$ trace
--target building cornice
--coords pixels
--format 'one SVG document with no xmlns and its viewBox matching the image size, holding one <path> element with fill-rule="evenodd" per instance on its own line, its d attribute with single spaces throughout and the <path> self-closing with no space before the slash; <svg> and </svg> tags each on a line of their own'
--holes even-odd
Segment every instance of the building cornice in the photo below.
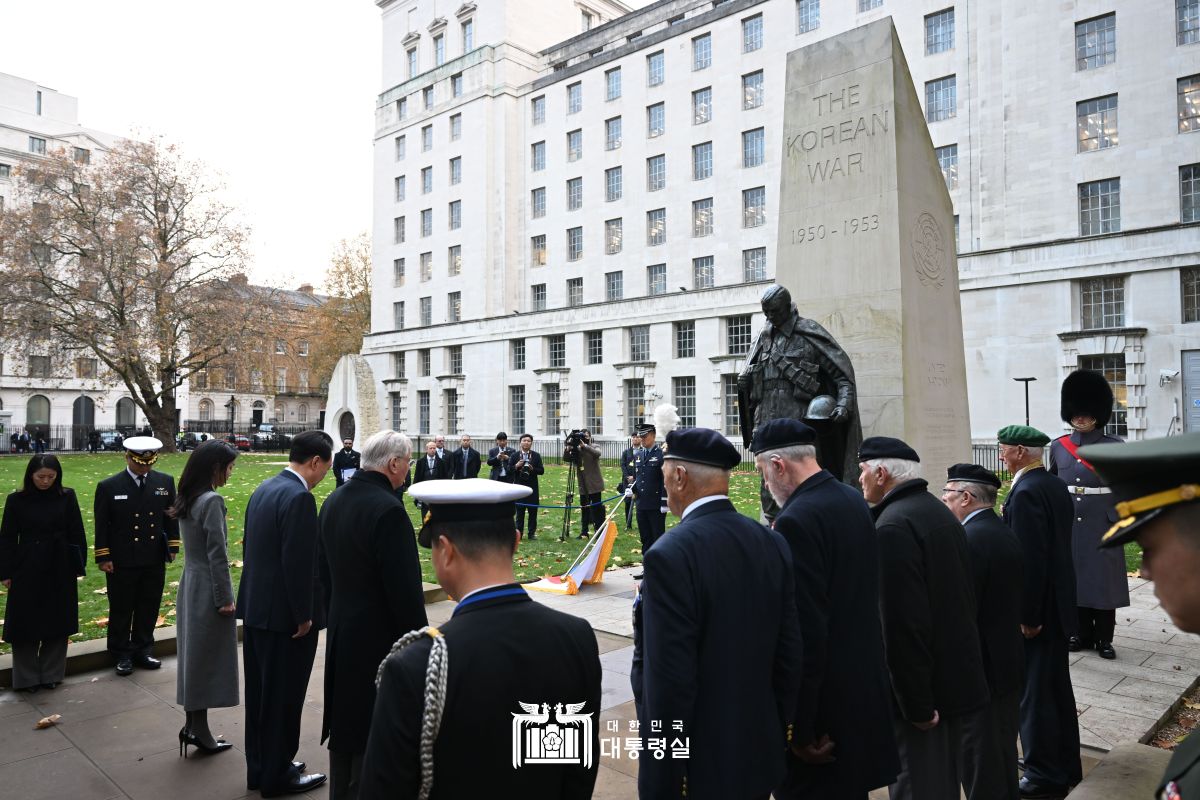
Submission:
<svg viewBox="0 0 1200 800">
<path fill-rule="evenodd" d="M 1064 342 L 1096 337 L 1122 336 L 1133 337 L 1143 337 L 1147 335 L 1148 329 L 1144 327 L 1114 327 L 1112 328 L 1100 328 L 1084 330 L 1060 332 L 1057 337 Z"/>
</svg>

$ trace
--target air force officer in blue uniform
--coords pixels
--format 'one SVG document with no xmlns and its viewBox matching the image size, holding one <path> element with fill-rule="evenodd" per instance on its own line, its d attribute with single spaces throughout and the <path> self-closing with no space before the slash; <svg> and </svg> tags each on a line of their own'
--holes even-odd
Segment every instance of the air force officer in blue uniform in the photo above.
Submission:
<svg viewBox="0 0 1200 800">
<path fill-rule="evenodd" d="M 653 544 L 665 531 L 666 509 L 666 495 L 662 470 L 663 462 L 663 450 L 655 443 L 656 427 L 651 424 L 645 424 L 636 429 L 642 440 L 643 449 L 635 465 L 635 478 L 631 489 L 635 500 L 637 524 L 643 555 Z"/>
</svg>

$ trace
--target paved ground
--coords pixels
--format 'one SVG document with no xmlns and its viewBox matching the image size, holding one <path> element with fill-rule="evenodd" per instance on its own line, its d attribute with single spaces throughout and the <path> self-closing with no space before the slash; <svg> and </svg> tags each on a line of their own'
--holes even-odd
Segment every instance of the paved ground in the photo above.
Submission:
<svg viewBox="0 0 1200 800">
<path fill-rule="evenodd" d="M 242 755 L 242 708 L 212 711 L 212 729 L 236 745 L 237 750 L 220 756 L 179 758 L 176 737 L 184 716 L 175 704 L 175 659 L 167 659 L 159 672 L 138 671 L 130 678 L 119 678 L 109 671 L 71 676 L 59 690 L 27 696 L 0 690 L 0 782 L 5 795 L 31 800 L 105 800 L 112 798 L 191 800 L 231 800 L 247 796 Z M 1102 661 L 1094 653 L 1076 655 L 1072 669 L 1085 747 L 1106 751 L 1118 742 L 1136 741 L 1152 729 L 1162 715 L 1200 672 L 1200 638 L 1177 632 L 1158 608 L 1149 585 L 1133 580 L 1133 606 L 1118 613 L 1117 661 Z M 635 717 L 628 675 L 632 654 L 630 606 L 634 588 L 631 569 L 607 573 L 602 585 L 586 587 L 576 598 L 534 593 L 536 600 L 587 618 L 595 629 L 603 666 L 601 738 L 629 736 L 628 723 Z M 304 710 L 301 756 L 313 771 L 326 769 L 327 754 L 318 744 L 322 698 L 323 648 L 319 651 Z M 605 746 L 595 797 L 599 800 L 636 797 L 637 762 L 623 752 L 617 758 Z M 448 601 L 429 606 L 429 617 L 435 625 L 449 617 L 454 605 Z M 61 724 L 44 731 L 32 730 L 39 717 L 61 713 Z M 308 796 L 327 797 L 322 787 Z M 1087 769 L 1096 762 L 1086 758 Z"/>
</svg>

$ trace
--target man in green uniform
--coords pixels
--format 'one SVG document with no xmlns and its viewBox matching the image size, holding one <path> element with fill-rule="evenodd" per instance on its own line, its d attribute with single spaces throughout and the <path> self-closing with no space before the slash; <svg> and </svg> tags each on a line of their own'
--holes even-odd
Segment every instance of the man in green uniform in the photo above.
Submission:
<svg viewBox="0 0 1200 800">
<path fill-rule="evenodd" d="M 1123 444 L 1104 444 L 1081 448 L 1078 453 L 1113 491 L 1118 521 L 1102 538 L 1101 547 L 1116 547 L 1134 539 L 1142 546 L 1145 575 L 1154 582 L 1155 594 L 1175 625 L 1185 632 L 1200 633 L 1200 498 L 1200 432 L 1174 437 Z M 1175 750 L 1155 797 L 1164 800 L 1187 800 L 1200 797 L 1200 736 L 1191 735 Z"/>
</svg>

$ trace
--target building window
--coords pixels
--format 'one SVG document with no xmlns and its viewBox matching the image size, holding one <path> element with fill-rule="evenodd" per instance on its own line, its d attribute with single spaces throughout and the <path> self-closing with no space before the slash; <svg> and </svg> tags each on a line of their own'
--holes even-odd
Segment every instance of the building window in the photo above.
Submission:
<svg viewBox="0 0 1200 800">
<path fill-rule="evenodd" d="M 621 67 L 616 67 L 605 72 L 606 96 L 606 100 L 611 101 L 620 98 L 622 94 L 621 77 Z"/>
<path fill-rule="evenodd" d="M 41 155 L 46 155 L 46 139 L 40 137 L 30 136 L 28 138 L 28 149 L 30 153 Z"/>
<path fill-rule="evenodd" d="M 461 319 L 461 291 L 455 291 L 447 293 L 447 321 L 451 323 L 459 322 Z"/>
<path fill-rule="evenodd" d="M 427 282 L 432 279 L 432 252 L 420 253 L 420 278 L 421 282 Z"/>
<path fill-rule="evenodd" d="M 422 190 L 422 194 L 427 194 L 431 192 L 433 187 L 433 182 L 432 167 L 428 166 L 421 169 Z"/>
<path fill-rule="evenodd" d="M 1075 28 L 1075 50 L 1077 71 L 1097 68 L 1116 60 L 1116 31 L 1115 14 L 1111 13 L 1100 17 L 1076 23 Z"/>
<path fill-rule="evenodd" d="M 606 301 L 619 301 L 623 299 L 623 271 L 614 271 L 605 274 L 605 293 Z"/>
<path fill-rule="evenodd" d="M 524 370 L 526 367 L 526 343 L 524 338 L 511 340 L 511 361 L 513 370 Z"/>
<path fill-rule="evenodd" d="M 406 51 L 407 59 L 407 64 L 408 78 L 410 79 L 416 76 L 419 70 L 418 50 L 415 46 Z"/>
<path fill-rule="evenodd" d="M 431 110 L 434 104 L 434 91 L 432 86 L 423 89 L 422 92 L 423 104 L 424 110 Z"/>
<path fill-rule="evenodd" d="M 80 358 L 76 360 L 76 368 L 77 378 L 84 379 L 93 379 L 97 377 L 98 360 L 95 358 Z"/>
<path fill-rule="evenodd" d="M 423 152 L 431 150 L 433 145 L 433 125 L 427 125 L 422 127 L 421 131 L 422 141 L 422 150 Z"/>
<path fill-rule="evenodd" d="M 693 228 L 693 237 L 701 237 L 713 235 L 713 198 L 706 198 L 692 202 Z"/>
<path fill-rule="evenodd" d="M 407 118 L 408 98 L 404 97 L 396 101 L 396 109 L 398 120 L 402 121 Z"/>
<path fill-rule="evenodd" d="M 285 340 L 280 339 L 276 339 L 274 351 L 276 355 L 287 355 L 287 344 Z"/>
<path fill-rule="evenodd" d="M 649 325 L 639 325 L 628 328 L 629 356 L 631 362 L 646 362 L 650 360 L 650 346 Z"/>
<path fill-rule="evenodd" d="M 621 199 L 623 182 L 622 167 L 618 166 L 605 170 L 605 198 L 606 202 L 616 201 Z"/>
<path fill-rule="evenodd" d="M 766 280 L 766 248 L 762 247 L 744 250 L 742 251 L 743 281 L 748 282 Z"/>
<path fill-rule="evenodd" d="M 585 331 L 585 351 L 586 363 L 590 365 L 601 364 L 603 361 L 603 331 Z"/>
<path fill-rule="evenodd" d="M 1182 45 L 1200 42 L 1200 0 L 1176 0 L 1177 38 L 1177 44 Z"/>
<path fill-rule="evenodd" d="M 450 230 L 455 230 L 461 228 L 461 201 L 457 200 L 450 202 L 448 206 L 449 225 L 448 226 Z"/>
<path fill-rule="evenodd" d="M 666 239 L 666 232 L 665 228 L 666 218 L 666 209 L 657 209 L 647 212 L 647 246 L 655 246 L 664 244 Z"/>
<path fill-rule="evenodd" d="M 403 202 L 406 198 L 406 176 L 402 175 L 394 178 L 394 192 L 395 202 Z"/>
<path fill-rule="evenodd" d="M 463 53 L 466 53 L 474 49 L 474 32 L 473 19 L 465 19 L 461 24 Z"/>
<path fill-rule="evenodd" d="M 422 326 L 428 326 L 432 325 L 432 298 L 427 296 L 419 298 L 419 302 L 420 322 Z"/>
<path fill-rule="evenodd" d="M 209 388 L 208 375 L 207 370 L 201 370 L 194 373 L 194 388 L 200 390 L 205 390 Z M 81 375 L 78 377 L 85 377 Z"/>
<path fill-rule="evenodd" d="M 624 381 L 625 415 L 627 425 L 632 428 L 644 420 L 645 414 L 645 392 L 644 379 L 629 379 Z"/>
<path fill-rule="evenodd" d="M 817 29 L 820 25 L 820 0 L 797 0 L 797 27 L 798 33 L 804 33 Z"/>
<path fill-rule="evenodd" d="M 764 94 L 763 72 L 759 70 L 742 76 L 743 109 L 748 110 L 762 106 Z"/>
<path fill-rule="evenodd" d="M 675 323 L 674 327 L 675 351 L 675 358 L 691 358 L 695 356 L 695 321 L 684 321 Z"/>
<path fill-rule="evenodd" d="M 90 164 L 90 150 L 78 147 L 73 147 L 73 160 L 77 163 L 87 165 L 85 164 Z"/>
<path fill-rule="evenodd" d="M 546 283 L 531 285 L 531 295 L 532 307 L 534 311 L 542 311 L 546 309 L 547 299 Z"/>
<path fill-rule="evenodd" d="M 450 77 L 452 93 L 452 97 L 458 98 L 462 96 L 464 87 L 463 80 L 463 75 L 460 73 Z"/>
<path fill-rule="evenodd" d="M 432 209 L 425 209 L 420 212 L 421 228 L 421 237 L 427 237 L 432 235 L 433 220 L 432 215 Z"/>
<path fill-rule="evenodd" d="M 1079 184 L 1079 211 L 1081 236 L 1087 236 L 1120 231 L 1120 178 L 1113 178 L 1103 180 Z"/>
<path fill-rule="evenodd" d="M 567 210 L 571 211 L 580 209 L 583 204 L 583 190 L 582 177 L 576 177 L 566 181 L 567 205 Z"/>
<path fill-rule="evenodd" d="M 710 34 L 706 34 L 692 38 L 692 54 L 693 70 L 703 70 L 711 65 L 712 55 Z"/>
<path fill-rule="evenodd" d="M 581 10 L 581 30 L 584 32 L 591 30 L 595 23 L 595 18 L 592 13 L 586 10 Z"/>
<path fill-rule="evenodd" d="M 761 49 L 763 45 L 763 16 L 759 14 L 742 20 L 743 53 L 748 53 Z"/>
<path fill-rule="evenodd" d="M 761 165 L 765 160 L 765 140 L 764 127 L 742 132 L 742 145 L 743 167 L 749 168 Z"/>
<path fill-rule="evenodd" d="M 583 304 L 583 277 L 571 278 L 567 280 L 566 285 L 567 303 L 568 307 L 576 307 Z"/>
<path fill-rule="evenodd" d="M 543 234 L 534 236 L 530 238 L 531 253 L 531 266 L 536 267 L 546 266 L 547 260 L 547 255 L 546 236 Z"/>
<path fill-rule="evenodd" d="M 622 141 L 622 118 L 619 116 L 605 120 L 605 144 L 606 150 L 614 150 L 620 148 Z"/>
<path fill-rule="evenodd" d="M 427 390 L 418 390 L 418 432 L 422 434 L 430 434 L 430 392 Z"/>
<path fill-rule="evenodd" d="M 276 368 L 276 393 L 282 394 L 287 392 L 287 368 Z"/>
<path fill-rule="evenodd" d="M 530 201 L 532 218 L 540 218 L 545 216 L 546 206 L 546 195 L 544 186 L 531 190 L 531 197 Z"/>
<path fill-rule="evenodd" d="M 406 236 L 405 227 L 405 216 L 394 217 L 393 224 L 393 234 L 394 244 L 404 244 Z"/>
<path fill-rule="evenodd" d="M 1125 278 L 1122 276 L 1087 279 L 1080 282 L 1081 329 L 1090 330 L 1123 327 L 1125 323 L 1124 310 L 1124 298 Z"/>
<path fill-rule="evenodd" d="M 605 253 L 610 255 L 621 252 L 623 245 L 623 218 L 605 220 Z"/>
<path fill-rule="evenodd" d="M 713 288 L 715 281 L 715 265 L 713 256 L 705 256 L 693 259 L 693 280 L 694 288 L 698 290 L 702 289 Z"/>
<path fill-rule="evenodd" d="M 456 435 L 460 433 L 459 406 L 458 389 L 445 389 L 443 392 L 443 399 L 446 417 L 446 435 Z"/>
<path fill-rule="evenodd" d="M 1200 163 L 1182 166 L 1179 170 L 1180 192 L 1180 206 L 1181 222 L 1191 222 L 1200 221 Z"/>
<path fill-rule="evenodd" d="M 394 138 L 395 160 L 398 161 L 404 160 L 406 153 L 406 137 L 402 135 Z"/>
<path fill-rule="evenodd" d="M 545 142 L 542 141 L 531 144 L 531 171 L 540 171 L 545 169 Z"/>
<path fill-rule="evenodd" d="M 509 387 L 509 409 L 511 426 L 514 431 L 523 431 L 526 427 L 525 406 L 526 408 L 526 387 L 523 385 L 513 385 Z"/>
<path fill-rule="evenodd" d="M 958 188 L 958 159 L 957 144 L 952 144 L 934 149 L 948 190 L 952 190 Z"/>
<path fill-rule="evenodd" d="M 664 53 L 659 51 L 646 56 L 647 82 L 647 86 L 656 86 L 661 85 L 664 81 L 665 74 L 664 69 Z"/>
<path fill-rule="evenodd" d="M 531 99 L 531 126 L 537 126 L 545 123 L 545 96 L 543 95 Z"/>
<path fill-rule="evenodd" d="M 647 267 L 647 294 L 651 296 L 665 294 L 667 289 L 666 278 L 666 264 L 655 264 Z"/>
<path fill-rule="evenodd" d="M 567 87 L 567 113 L 570 114 L 578 113 L 582 107 L 582 85 L 579 81 Z"/>
<path fill-rule="evenodd" d="M 665 103 L 660 102 L 647 107 L 647 138 L 654 138 L 662 135 L 665 130 Z"/>
<path fill-rule="evenodd" d="M 1118 145 L 1118 98 L 1116 94 L 1077 103 L 1077 128 L 1078 152 L 1087 152 Z"/>
<path fill-rule="evenodd" d="M 705 142 L 692 146 L 692 152 L 693 180 L 703 180 L 712 176 L 712 142 Z"/>
<path fill-rule="evenodd" d="M 568 162 L 573 162 L 582 158 L 582 131 L 578 129 L 567 133 L 567 158 Z"/>
<path fill-rule="evenodd" d="M 660 190 L 665 188 L 666 172 L 666 159 L 665 155 L 661 154 L 646 159 L 647 171 L 647 191 L 651 192 Z"/>
<path fill-rule="evenodd" d="M 402 351 L 393 353 L 393 369 L 394 377 L 398 379 L 402 379 L 406 377 L 406 353 Z"/>
<path fill-rule="evenodd" d="M 214 405 L 210 400 L 205 399 L 200 401 L 199 406 L 199 417 L 200 421 L 205 422 L 212 420 Z"/>
<path fill-rule="evenodd" d="M 730 438 L 741 434 L 741 426 L 737 379 L 737 374 L 722 375 L 722 390 L 724 431 Z"/>
<path fill-rule="evenodd" d="M 711 86 L 692 92 L 693 120 L 693 124 L 697 125 L 706 123 L 710 121 L 712 117 L 712 97 Z"/>
<path fill-rule="evenodd" d="M 1183 133 L 1200 130 L 1200 74 L 1177 79 L 1177 97 L 1179 124 L 1179 132 Z"/>
<path fill-rule="evenodd" d="M 1104 429 L 1105 434 L 1124 438 L 1128 436 L 1127 406 L 1126 362 L 1124 353 L 1117 354 L 1087 355 L 1079 357 L 1079 368 L 1100 373 L 1109 381 L 1114 397 L 1113 413 Z"/>
<path fill-rule="evenodd" d="M 1185 323 L 1200 322 L 1200 268 L 1194 267 L 1181 269 L 1181 291 L 1182 321 Z"/>
<path fill-rule="evenodd" d="M 449 160 L 449 165 L 450 185 L 456 185 L 460 183 L 462 178 L 461 157 L 454 157 Z"/>
<path fill-rule="evenodd" d="M 561 394 L 561 388 L 559 384 L 544 384 L 543 388 L 545 419 L 545 430 L 547 435 L 556 436 L 560 434 Z"/>
<path fill-rule="evenodd" d="M 756 187 L 743 191 L 743 227 L 748 228 L 764 225 L 766 220 L 765 197 L 765 187 Z"/>
<path fill-rule="evenodd" d="M 744 355 L 748 353 L 752 342 L 751 315 L 739 315 L 726 318 L 726 330 L 727 350 L 729 355 Z"/>
<path fill-rule="evenodd" d="M 430 377 L 432 372 L 431 363 L 431 352 L 429 348 L 418 350 L 418 373 L 419 377 Z"/>
<path fill-rule="evenodd" d="M 696 377 L 688 376 L 686 377 L 676 377 L 672 379 L 672 387 L 673 401 L 680 419 L 680 427 L 696 427 Z"/>
<path fill-rule="evenodd" d="M 582 258 L 583 254 L 583 227 L 574 227 L 567 230 L 567 261 L 576 261 Z"/>
<path fill-rule="evenodd" d="M 603 434 L 603 383 L 599 381 L 590 382 L 584 382 L 584 426 L 594 436 Z"/>
<path fill-rule="evenodd" d="M 925 16 L 925 50 L 927 55 L 949 51 L 954 48 L 955 23 L 954 7 Z"/>
<path fill-rule="evenodd" d="M 882 6 L 883 0 L 858 0 L 857 6 L 859 12 L 863 12 Z"/>
<path fill-rule="evenodd" d="M 951 75 L 941 78 L 926 82 L 925 87 L 926 109 L 926 118 L 929 123 L 956 117 L 956 75 Z"/>
<path fill-rule="evenodd" d="M 461 375 L 464 373 L 463 362 L 463 347 L 460 345 L 455 345 L 447 348 L 447 366 L 449 374 L 456 375 Z"/>
</svg>

